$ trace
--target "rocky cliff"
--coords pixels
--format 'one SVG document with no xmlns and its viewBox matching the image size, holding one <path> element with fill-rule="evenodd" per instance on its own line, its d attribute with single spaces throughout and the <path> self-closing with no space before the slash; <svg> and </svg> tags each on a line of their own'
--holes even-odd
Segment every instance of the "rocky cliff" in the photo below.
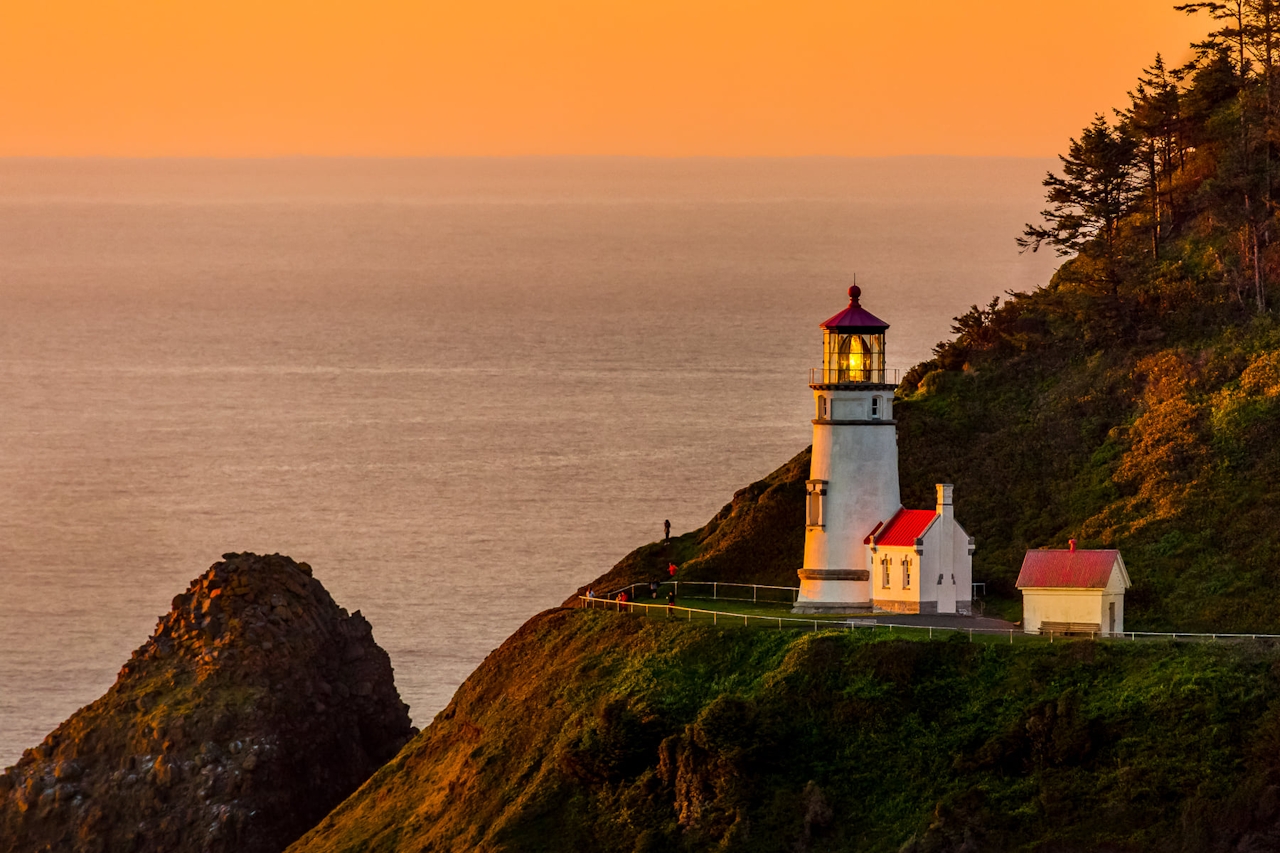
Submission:
<svg viewBox="0 0 1280 853">
<path fill-rule="evenodd" d="M 407 709 L 397 693 L 389 656 L 374 642 L 370 622 L 339 607 L 306 565 L 279 555 L 227 554 L 178 596 L 151 636 L 124 665 L 115 684 L 101 698 L 77 712 L 0 777 L 0 846 L 6 851 L 240 851 L 258 853 L 282 850 L 361 784 L 413 735 Z"/>
</svg>

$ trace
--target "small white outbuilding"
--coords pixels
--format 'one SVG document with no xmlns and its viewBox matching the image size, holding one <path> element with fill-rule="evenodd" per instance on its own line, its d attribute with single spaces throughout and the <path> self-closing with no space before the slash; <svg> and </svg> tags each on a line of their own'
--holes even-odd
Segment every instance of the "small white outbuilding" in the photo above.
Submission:
<svg viewBox="0 0 1280 853">
<path fill-rule="evenodd" d="M 1132 585 L 1119 550 L 1077 550 L 1073 539 L 1069 549 L 1027 551 L 1016 585 L 1023 593 L 1023 631 L 1030 634 L 1069 634 L 1095 636 L 1119 635 L 1124 632 L 1124 592 Z"/>
</svg>

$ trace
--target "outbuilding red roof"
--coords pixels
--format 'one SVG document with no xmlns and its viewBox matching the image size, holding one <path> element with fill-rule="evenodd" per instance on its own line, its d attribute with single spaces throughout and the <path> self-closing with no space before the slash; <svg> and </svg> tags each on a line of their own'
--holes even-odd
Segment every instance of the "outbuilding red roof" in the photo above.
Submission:
<svg viewBox="0 0 1280 853">
<path fill-rule="evenodd" d="M 1119 555 L 1118 550 L 1031 550 L 1026 553 L 1016 585 L 1017 588 L 1071 588 L 1100 589 L 1106 587 Z"/>
<path fill-rule="evenodd" d="M 873 532 L 871 536 L 872 543 L 878 546 L 894 547 L 911 546 L 915 544 L 916 539 L 922 536 L 938 515 L 934 510 L 919 510 L 899 509 L 891 519 L 882 527 Z"/>
<path fill-rule="evenodd" d="M 859 333 L 882 333 L 890 326 L 861 307 L 859 301 L 861 292 L 859 286 L 855 285 L 849 288 L 850 306 L 821 324 L 822 328 L 838 332 Z"/>
</svg>

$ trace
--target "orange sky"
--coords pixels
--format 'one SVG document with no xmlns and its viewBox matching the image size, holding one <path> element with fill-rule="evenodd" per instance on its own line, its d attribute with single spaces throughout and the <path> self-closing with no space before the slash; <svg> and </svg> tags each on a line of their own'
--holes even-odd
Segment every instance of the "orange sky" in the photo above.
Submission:
<svg viewBox="0 0 1280 853">
<path fill-rule="evenodd" d="M 1208 24 L 1173 11 L 1169 0 L 558 0 L 10 0 L 0 18 L 0 155 L 503 155 L 542 154 L 719 155 L 1047 155 L 1059 152 L 1095 112 L 1121 105 L 1138 72 L 1159 50 L 1180 60 Z"/>
</svg>

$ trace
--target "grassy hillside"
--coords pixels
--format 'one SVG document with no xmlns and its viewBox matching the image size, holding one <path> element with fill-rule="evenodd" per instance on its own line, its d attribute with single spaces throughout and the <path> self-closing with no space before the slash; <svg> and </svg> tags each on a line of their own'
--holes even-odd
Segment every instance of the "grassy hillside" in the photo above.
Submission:
<svg viewBox="0 0 1280 853">
<path fill-rule="evenodd" d="M 523 851 L 1035 850 L 1263 850 L 1280 846 L 1280 650 L 1259 645 L 1159 645 L 1079 642 L 1029 647 L 893 640 L 836 632 L 817 634 L 703 627 L 596 611 L 552 610 L 530 621 L 482 664 L 430 727 L 291 850 L 298 853 L 448 850 Z"/>
<path fill-rule="evenodd" d="M 1085 547 L 1120 547 L 1135 581 L 1126 605 L 1128 626 L 1149 630 L 1280 631 L 1280 568 L 1274 558 L 1280 524 L 1280 325 L 1266 316 L 1241 327 L 1211 323 L 1199 328 L 1177 313 L 1165 317 L 1159 342 L 1109 336 L 1090 340 L 1088 314 L 1077 320 L 1064 309 L 1074 295 L 1069 282 L 1057 281 L 1052 287 L 1011 301 L 980 330 L 990 336 L 987 345 L 975 348 L 964 338 L 941 347 L 939 361 L 915 369 L 899 407 L 905 503 L 927 505 L 934 481 L 957 483 L 957 517 L 978 540 L 974 578 L 986 581 L 995 595 L 1013 599 L 1017 570 L 1026 548 L 1063 545 L 1074 536 Z"/>
</svg>

